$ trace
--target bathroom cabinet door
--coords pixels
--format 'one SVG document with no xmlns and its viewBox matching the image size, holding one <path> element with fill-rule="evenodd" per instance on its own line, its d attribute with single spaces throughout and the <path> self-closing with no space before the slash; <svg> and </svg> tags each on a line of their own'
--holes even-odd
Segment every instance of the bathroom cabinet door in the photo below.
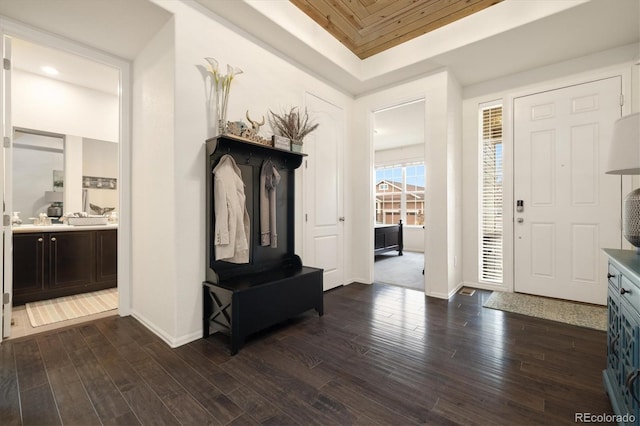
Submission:
<svg viewBox="0 0 640 426">
<path fill-rule="evenodd" d="M 95 281 L 94 270 L 93 265 L 95 265 L 95 245 L 94 240 L 95 232 L 91 231 L 75 231 L 73 232 L 64 232 L 52 233 L 48 235 L 49 241 L 50 281 L 50 288 L 72 287 L 89 284 Z"/>
<path fill-rule="evenodd" d="M 98 282 L 113 281 L 117 280 L 117 230 L 109 230 L 105 231 L 96 231 L 96 264 L 97 268 L 96 273 L 96 279 Z"/>
<path fill-rule="evenodd" d="M 16 296 L 42 291 L 45 287 L 45 258 L 44 254 L 45 244 L 45 234 L 37 233 L 33 234 L 13 234 L 13 291 Z"/>
</svg>

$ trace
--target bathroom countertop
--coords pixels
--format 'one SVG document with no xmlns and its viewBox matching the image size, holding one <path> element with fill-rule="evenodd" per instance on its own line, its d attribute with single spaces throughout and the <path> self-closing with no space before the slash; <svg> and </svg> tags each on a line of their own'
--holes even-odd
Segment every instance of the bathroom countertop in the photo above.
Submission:
<svg viewBox="0 0 640 426">
<path fill-rule="evenodd" d="M 22 224 L 24 225 L 12 226 L 12 233 L 30 233 L 53 232 L 83 231 L 90 230 L 99 230 L 118 229 L 118 224 L 94 225 L 73 225 L 57 224 L 41 226 L 42 225 Z"/>
</svg>

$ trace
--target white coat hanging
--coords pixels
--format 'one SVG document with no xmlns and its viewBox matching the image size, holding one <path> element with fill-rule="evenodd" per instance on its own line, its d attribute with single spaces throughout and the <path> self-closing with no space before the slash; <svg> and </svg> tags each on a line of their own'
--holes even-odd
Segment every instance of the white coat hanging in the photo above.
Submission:
<svg viewBox="0 0 640 426">
<path fill-rule="evenodd" d="M 245 185 L 242 180 L 241 172 L 232 156 L 227 154 L 221 157 L 213 171 L 214 177 L 214 183 L 213 187 L 215 208 L 214 244 L 215 248 L 215 259 L 233 263 L 249 263 L 249 244 L 250 232 L 249 217 L 246 207 Z"/>
</svg>

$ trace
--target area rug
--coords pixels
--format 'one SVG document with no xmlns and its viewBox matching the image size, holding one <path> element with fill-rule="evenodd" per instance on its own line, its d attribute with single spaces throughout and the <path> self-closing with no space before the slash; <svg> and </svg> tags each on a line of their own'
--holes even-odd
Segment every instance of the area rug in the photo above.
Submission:
<svg viewBox="0 0 640 426">
<path fill-rule="evenodd" d="M 605 306 L 601 306 L 577 303 L 549 298 L 516 293 L 498 292 L 493 292 L 484 304 L 483 307 L 499 310 L 566 323 L 578 326 L 599 330 L 606 331 L 607 323 L 607 311 Z"/>
<path fill-rule="evenodd" d="M 94 292 L 29 303 L 25 305 L 27 314 L 32 327 L 36 327 L 76 318 L 116 309 L 118 305 L 118 295 L 117 288 L 111 288 Z"/>
</svg>

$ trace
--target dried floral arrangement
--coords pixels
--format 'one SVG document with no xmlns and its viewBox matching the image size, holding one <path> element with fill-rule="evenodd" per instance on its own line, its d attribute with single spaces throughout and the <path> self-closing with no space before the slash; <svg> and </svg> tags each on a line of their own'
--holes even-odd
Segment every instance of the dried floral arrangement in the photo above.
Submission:
<svg viewBox="0 0 640 426">
<path fill-rule="evenodd" d="M 275 134 L 289 138 L 292 143 L 301 145 L 304 137 L 316 129 L 319 124 L 310 121 L 306 107 L 303 113 L 299 112 L 298 107 L 291 107 L 289 111 L 278 114 L 270 110 L 269 110 L 271 126 Z"/>
</svg>

